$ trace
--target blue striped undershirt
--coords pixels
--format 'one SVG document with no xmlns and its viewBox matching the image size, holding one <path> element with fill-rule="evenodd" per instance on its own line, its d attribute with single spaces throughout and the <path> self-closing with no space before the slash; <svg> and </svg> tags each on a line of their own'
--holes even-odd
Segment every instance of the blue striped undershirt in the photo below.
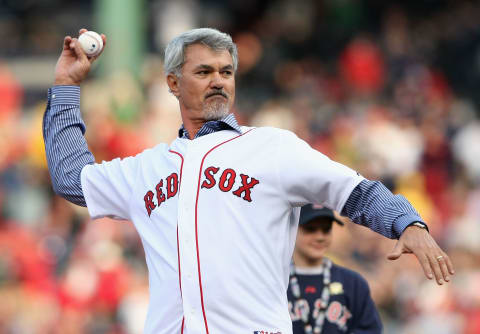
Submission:
<svg viewBox="0 0 480 334">
<path fill-rule="evenodd" d="M 238 124 L 234 115 L 233 114 L 229 114 L 219 120 L 206 122 L 196 134 L 194 138 L 195 139 L 199 137 L 219 131 L 223 130 L 230 129 L 234 130 L 240 134 L 241 132 L 240 126 Z M 190 139 L 189 135 L 186 129 L 183 124 L 179 130 L 179 138 Z"/>
<path fill-rule="evenodd" d="M 84 135 L 86 128 L 80 114 L 80 88 L 76 86 L 54 86 L 48 90 L 48 98 L 46 110 L 43 120 L 43 131 L 47 160 L 54 191 L 62 197 L 75 204 L 82 206 L 86 206 L 81 185 L 80 173 L 84 166 L 95 163 L 94 155 L 89 151 Z M 419 215 L 407 200 L 402 195 L 393 195 L 381 182 L 375 181 L 363 180 L 353 191 L 342 210 L 341 214 L 350 218 L 353 222 L 367 227 L 389 238 L 398 238 L 406 227 L 416 221 L 423 222 Z M 230 129 L 242 133 L 233 113 L 219 120 L 206 122 L 196 134 L 195 138 L 221 130 Z M 189 138 L 188 131 L 182 126 L 179 130 L 179 138 Z"/>
</svg>

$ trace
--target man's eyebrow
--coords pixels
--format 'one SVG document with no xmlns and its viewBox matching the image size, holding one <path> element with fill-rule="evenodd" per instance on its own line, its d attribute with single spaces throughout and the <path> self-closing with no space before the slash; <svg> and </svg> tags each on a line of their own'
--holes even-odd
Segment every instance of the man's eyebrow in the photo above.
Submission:
<svg viewBox="0 0 480 334">
<path fill-rule="evenodd" d="M 196 66 L 194 70 L 196 71 L 199 70 L 206 70 L 213 71 L 213 67 L 209 65 L 203 64 L 199 64 L 201 65 Z"/>
<path fill-rule="evenodd" d="M 206 64 L 200 64 L 194 68 L 194 71 L 203 70 L 213 71 L 215 69 L 211 66 Z M 221 69 L 222 71 L 227 70 L 233 70 L 233 67 L 230 63 L 229 65 L 223 66 Z"/>
</svg>

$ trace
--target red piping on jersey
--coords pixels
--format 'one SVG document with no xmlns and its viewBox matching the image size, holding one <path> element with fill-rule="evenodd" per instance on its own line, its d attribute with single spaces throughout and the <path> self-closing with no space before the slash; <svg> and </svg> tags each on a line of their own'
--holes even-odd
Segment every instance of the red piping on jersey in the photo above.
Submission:
<svg viewBox="0 0 480 334">
<path fill-rule="evenodd" d="M 179 272 L 179 283 L 181 295 L 182 300 L 183 300 L 182 287 L 181 282 L 181 278 L 180 259 L 179 243 L 178 226 L 178 220 L 177 222 L 177 256 Z M 182 323 L 181 330 L 181 334 L 183 334 L 184 328 L 184 317 L 182 317 Z"/>
<path fill-rule="evenodd" d="M 182 299 L 183 297 L 182 291 L 181 276 L 180 256 L 179 243 L 178 224 L 178 220 L 177 222 L 177 226 L 176 230 L 177 234 L 177 258 L 178 262 L 179 280 L 179 285 Z M 180 175 L 179 186 L 179 193 L 180 191 L 181 184 L 182 178 L 183 164 L 184 160 L 183 156 L 179 153 L 175 151 L 171 150 L 168 151 L 175 154 L 177 154 L 181 159 Z M 184 328 L 184 317 L 182 317 L 181 334 L 183 334 Z"/>
<path fill-rule="evenodd" d="M 173 153 L 179 156 L 181 159 L 180 175 L 179 188 L 180 189 L 182 177 L 182 173 L 184 160 L 183 156 L 179 153 L 175 151 L 171 150 L 168 151 L 172 153 Z"/>
<path fill-rule="evenodd" d="M 244 135 L 254 129 L 251 129 L 246 132 L 230 139 L 219 144 L 215 146 L 206 153 L 202 159 L 199 172 L 199 177 L 198 181 L 195 208 L 195 235 L 196 243 L 197 259 L 198 273 L 200 292 L 202 309 L 205 326 L 207 334 L 209 334 L 208 326 L 205 312 L 203 296 L 203 292 L 201 278 L 201 274 L 199 254 L 198 232 L 197 225 L 198 202 L 202 173 L 203 165 L 204 161 L 208 154 L 220 146 Z"/>
</svg>

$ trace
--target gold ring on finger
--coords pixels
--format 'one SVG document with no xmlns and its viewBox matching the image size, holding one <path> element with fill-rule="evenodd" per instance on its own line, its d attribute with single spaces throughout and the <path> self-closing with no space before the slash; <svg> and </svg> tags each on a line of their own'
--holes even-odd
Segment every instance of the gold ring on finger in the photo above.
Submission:
<svg viewBox="0 0 480 334">
<path fill-rule="evenodd" d="M 439 260 L 443 259 L 443 256 L 441 255 L 439 256 L 437 256 L 436 259 Z"/>
</svg>

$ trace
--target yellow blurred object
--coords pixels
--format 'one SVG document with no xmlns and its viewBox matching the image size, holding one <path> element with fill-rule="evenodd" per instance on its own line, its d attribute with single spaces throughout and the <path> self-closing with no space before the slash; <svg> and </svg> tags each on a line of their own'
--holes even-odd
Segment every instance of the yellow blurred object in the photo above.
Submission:
<svg viewBox="0 0 480 334">
<path fill-rule="evenodd" d="M 415 208 L 423 219 L 428 222 L 433 221 L 435 216 L 434 205 L 427 192 L 425 188 L 425 181 L 423 175 L 418 172 L 416 172 L 397 179 L 397 187 L 394 192 L 401 194 L 406 197 Z"/>
<path fill-rule="evenodd" d="M 43 138 L 42 128 L 43 114 L 46 106 L 44 102 L 37 104 L 34 110 L 34 114 L 26 126 L 26 134 L 27 138 L 26 143 L 26 161 L 31 165 L 37 168 L 46 169 L 47 165 L 44 143 Z"/>
</svg>

